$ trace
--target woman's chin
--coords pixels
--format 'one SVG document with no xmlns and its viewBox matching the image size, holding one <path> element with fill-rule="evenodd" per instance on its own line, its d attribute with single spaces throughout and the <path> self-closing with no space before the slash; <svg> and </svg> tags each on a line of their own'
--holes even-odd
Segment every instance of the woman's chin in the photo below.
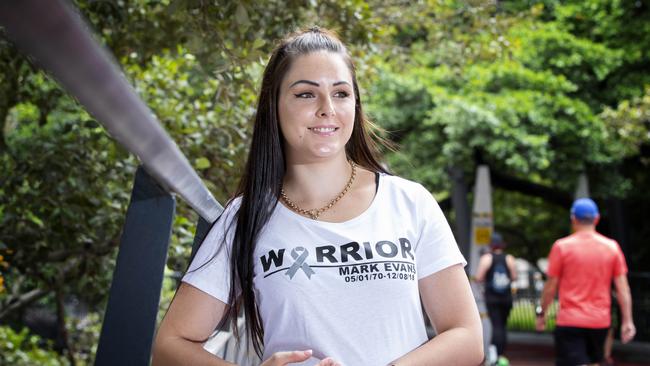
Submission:
<svg viewBox="0 0 650 366">
<path fill-rule="evenodd" d="M 327 158 L 332 157 L 337 155 L 341 152 L 339 146 L 335 146 L 332 144 L 320 144 L 311 149 L 313 154 L 317 157 L 320 158 Z"/>
<path fill-rule="evenodd" d="M 298 162 L 316 162 L 336 158 L 342 154 L 345 155 L 344 147 L 337 144 L 320 144 L 308 147 L 307 149 L 294 150 L 290 152 L 288 157 L 289 161 Z"/>
</svg>

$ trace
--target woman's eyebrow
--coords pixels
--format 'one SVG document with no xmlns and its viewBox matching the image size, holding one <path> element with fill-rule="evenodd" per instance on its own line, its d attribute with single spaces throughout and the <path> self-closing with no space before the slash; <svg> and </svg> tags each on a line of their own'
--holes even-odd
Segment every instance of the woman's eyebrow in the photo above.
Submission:
<svg viewBox="0 0 650 366">
<path fill-rule="evenodd" d="M 320 86 L 320 84 L 316 82 L 308 80 L 301 79 L 294 82 L 288 87 L 291 88 L 298 84 L 303 83 L 318 87 Z M 346 84 L 346 85 L 350 85 L 349 82 L 345 81 L 338 81 L 336 82 L 331 85 L 336 86 Z"/>
<path fill-rule="evenodd" d="M 289 87 L 290 88 L 298 84 L 303 83 L 304 83 L 318 87 L 321 85 L 317 83 L 316 82 L 307 80 L 303 80 L 301 79 L 291 84 Z"/>
</svg>

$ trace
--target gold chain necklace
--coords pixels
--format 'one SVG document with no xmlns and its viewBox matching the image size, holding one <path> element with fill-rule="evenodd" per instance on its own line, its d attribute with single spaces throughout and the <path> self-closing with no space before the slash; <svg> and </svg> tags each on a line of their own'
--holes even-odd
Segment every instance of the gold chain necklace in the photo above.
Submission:
<svg viewBox="0 0 650 366">
<path fill-rule="evenodd" d="M 351 175 L 346 185 L 342 191 L 332 200 L 325 206 L 321 208 L 308 210 L 300 208 L 300 207 L 288 198 L 283 188 L 281 188 L 281 197 L 286 204 L 293 210 L 303 215 L 308 216 L 313 220 L 317 220 L 320 215 L 324 212 L 328 210 L 332 207 L 348 192 L 352 185 L 355 179 L 356 175 L 356 164 L 350 160 L 350 163 L 352 170 Z"/>
</svg>

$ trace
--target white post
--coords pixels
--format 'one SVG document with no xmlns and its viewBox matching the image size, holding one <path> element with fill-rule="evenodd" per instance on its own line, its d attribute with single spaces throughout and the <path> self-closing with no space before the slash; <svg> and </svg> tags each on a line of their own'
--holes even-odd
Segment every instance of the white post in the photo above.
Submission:
<svg viewBox="0 0 650 366">
<path fill-rule="evenodd" d="M 584 198 L 589 198 L 589 186 L 587 177 L 585 173 L 581 173 L 578 179 L 577 187 L 574 196 L 575 199 Z"/>
<path fill-rule="evenodd" d="M 474 189 L 474 197 L 471 233 L 470 257 L 468 259 L 472 289 L 481 317 L 483 327 L 484 349 L 487 356 L 490 348 L 492 331 L 490 320 L 487 313 L 487 309 L 482 288 L 474 279 L 482 249 L 488 247 L 493 230 L 493 216 L 489 167 L 485 165 L 481 165 L 477 167 L 475 184 Z M 495 361 L 486 359 L 487 363 Z"/>
<path fill-rule="evenodd" d="M 483 164 L 477 167 L 474 195 L 470 252 L 469 265 L 471 275 L 475 276 L 481 250 L 485 248 L 489 245 L 491 236 L 493 229 L 492 203 L 491 194 L 491 186 L 489 168 Z"/>
</svg>

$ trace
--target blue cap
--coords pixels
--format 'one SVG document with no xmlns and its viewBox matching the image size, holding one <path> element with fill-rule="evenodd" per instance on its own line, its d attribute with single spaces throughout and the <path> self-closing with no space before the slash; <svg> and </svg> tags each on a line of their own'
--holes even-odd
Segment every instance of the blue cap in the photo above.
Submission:
<svg viewBox="0 0 650 366">
<path fill-rule="evenodd" d="M 588 198 L 581 198 L 576 200 L 575 200 L 571 208 L 571 216 L 572 216 L 579 220 L 592 220 L 596 218 L 599 214 L 598 206 L 596 204 L 592 199 Z"/>
</svg>

